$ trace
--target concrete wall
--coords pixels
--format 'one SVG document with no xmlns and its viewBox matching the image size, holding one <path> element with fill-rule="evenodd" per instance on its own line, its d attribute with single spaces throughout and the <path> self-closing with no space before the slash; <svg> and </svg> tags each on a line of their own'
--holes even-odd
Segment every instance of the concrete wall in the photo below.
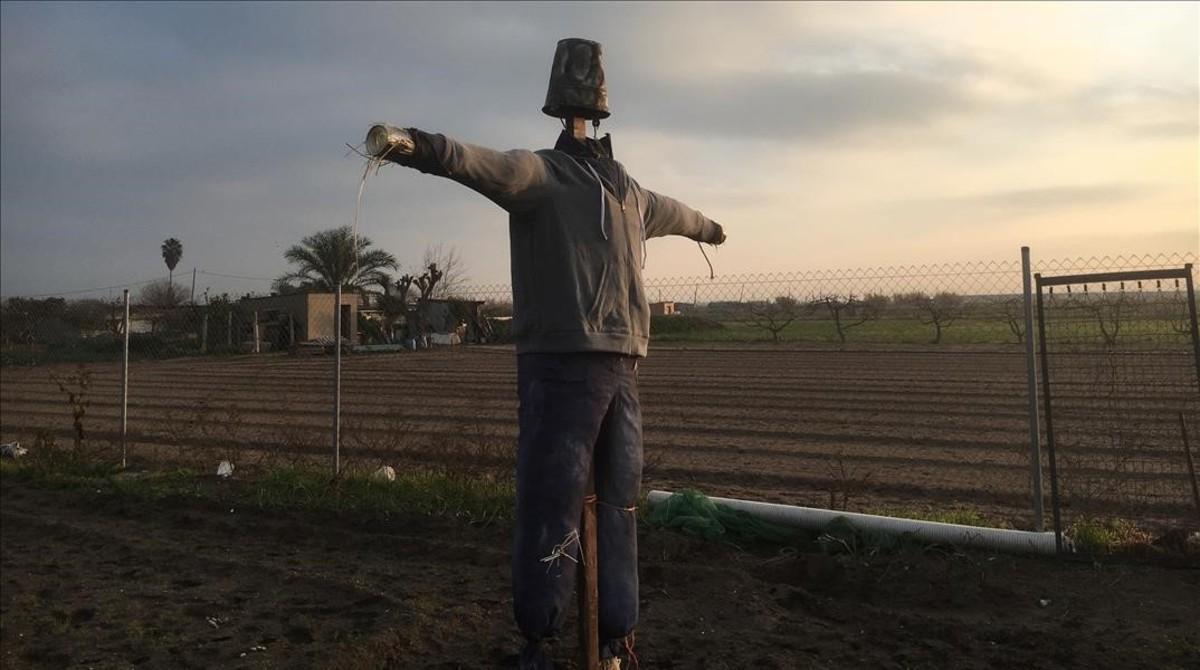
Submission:
<svg viewBox="0 0 1200 670">
<path fill-rule="evenodd" d="M 304 322 L 304 339 L 333 339 L 335 335 L 335 324 L 333 318 L 333 308 L 335 300 L 335 293 L 310 293 L 303 296 L 307 299 L 306 306 L 306 316 Z M 361 298 L 357 294 L 343 293 L 342 305 L 347 306 L 348 317 L 343 323 L 343 337 L 353 345 L 358 344 L 360 340 L 357 330 L 357 317 Z"/>
<path fill-rule="evenodd" d="M 335 293 L 298 293 L 240 300 L 239 308 L 249 319 L 255 310 L 260 314 L 260 322 L 268 321 L 271 313 L 291 315 L 294 320 L 296 342 L 318 339 L 332 340 L 335 334 L 334 311 Z M 343 293 L 341 304 L 347 306 L 348 315 L 343 323 L 343 337 L 353 344 L 358 344 L 357 321 L 358 310 L 361 299 L 357 294 Z M 260 332 L 260 337 L 266 337 L 266 333 Z"/>
</svg>

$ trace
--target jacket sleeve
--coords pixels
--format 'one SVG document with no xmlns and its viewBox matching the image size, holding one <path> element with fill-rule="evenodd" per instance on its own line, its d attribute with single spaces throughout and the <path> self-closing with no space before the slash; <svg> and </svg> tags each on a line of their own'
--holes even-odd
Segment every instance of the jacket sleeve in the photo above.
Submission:
<svg viewBox="0 0 1200 670">
<path fill-rule="evenodd" d="M 647 238 L 675 235 L 684 236 L 696 241 L 720 244 L 724 239 L 723 231 L 719 225 L 699 212 L 670 197 L 638 187 Z"/>
<path fill-rule="evenodd" d="M 426 173 L 449 178 L 474 190 L 508 211 L 523 209 L 539 198 L 548 180 L 548 170 L 543 158 L 528 150 L 499 151 L 458 141 L 440 134 L 427 133 L 410 127 L 408 131 L 414 139 L 414 153 L 398 162 Z"/>
</svg>

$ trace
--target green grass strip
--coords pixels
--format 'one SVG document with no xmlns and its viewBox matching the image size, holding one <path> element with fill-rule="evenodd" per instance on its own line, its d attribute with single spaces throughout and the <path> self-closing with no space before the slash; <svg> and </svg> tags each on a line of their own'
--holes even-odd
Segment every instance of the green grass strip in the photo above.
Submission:
<svg viewBox="0 0 1200 670">
<path fill-rule="evenodd" d="M 374 478 L 365 473 L 346 473 L 334 479 L 328 472 L 310 468 L 292 467 L 272 469 L 252 479 L 219 480 L 211 475 L 201 475 L 186 469 L 157 472 L 120 472 L 115 468 L 68 457 L 43 458 L 18 463 L 4 462 L 0 467 L 0 474 L 41 487 L 69 490 L 97 489 L 150 500 L 179 497 L 218 501 L 263 509 L 342 513 L 365 519 L 386 519 L 417 515 L 455 518 L 475 523 L 485 523 L 511 520 L 513 512 L 514 488 L 512 482 L 481 477 L 457 476 L 440 472 L 418 471 L 400 473 L 394 481 Z"/>
</svg>

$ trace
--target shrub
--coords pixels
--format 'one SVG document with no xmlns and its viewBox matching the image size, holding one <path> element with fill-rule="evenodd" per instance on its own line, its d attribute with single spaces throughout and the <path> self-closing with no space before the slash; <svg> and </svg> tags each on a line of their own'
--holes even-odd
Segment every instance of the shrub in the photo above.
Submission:
<svg viewBox="0 0 1200 670">
<path fill-rule="evenodd" d="M 685 315 L 672 315 L 668 316 L 654 315 L 651 319 L 650 334 L 679 334 L 701 332 L 724 329 L 724 325 L 717 321 L 701 317 Z"/>
</svg>

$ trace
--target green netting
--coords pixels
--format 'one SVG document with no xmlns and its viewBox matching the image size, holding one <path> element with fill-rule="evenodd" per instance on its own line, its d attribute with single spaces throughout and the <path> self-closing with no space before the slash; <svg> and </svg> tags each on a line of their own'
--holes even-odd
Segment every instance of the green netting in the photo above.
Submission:
<svg viewBox="0 0 1200 670">
<path fill-rule="evenodd" d="M 799 532 L 790 528 L 761 520 L 743 511 L 731 509 L 715 503 L 697 490 L 682 490 L 673 494 L 664 501 L 653 506 L 647 516 L 647 521 L 652 524 L 678 529 L 705 539 L 718 541 L 736 538 L 782 543 L 794 539 Z"/>
</svg>

